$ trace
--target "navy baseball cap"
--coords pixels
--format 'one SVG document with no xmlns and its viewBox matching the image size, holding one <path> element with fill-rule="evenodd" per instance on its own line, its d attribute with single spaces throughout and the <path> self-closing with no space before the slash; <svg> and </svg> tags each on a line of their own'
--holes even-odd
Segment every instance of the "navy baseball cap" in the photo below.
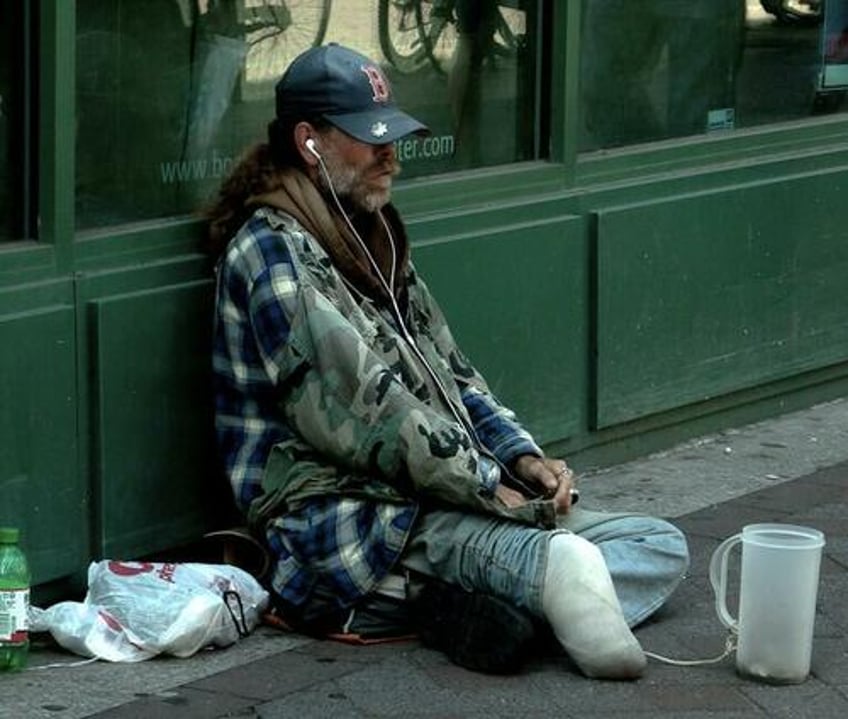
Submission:
<svg viewBox="0 0 848 719">
<path fill-rule="evenodd" d="M 335 43 L 312 48 L 299 55 L 288 67 L 275 88 L 277 118 L 301 119 L 321 118 L 359 141 L 370 144 L 383 144 L 392 142 L 410 134 L 430 134 L 427 127 L 397 107 L 388 81 L 379 65 L 360 53 Z"/>
</svg>

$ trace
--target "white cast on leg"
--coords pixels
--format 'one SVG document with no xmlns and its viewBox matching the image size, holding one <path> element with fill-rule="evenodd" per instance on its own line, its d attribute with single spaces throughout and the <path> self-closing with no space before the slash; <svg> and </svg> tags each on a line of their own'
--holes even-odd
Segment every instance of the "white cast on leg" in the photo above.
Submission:
<svg viewBox="0 0 848 719">
<path fill-rule="evenodd" d="M 584 674 L 592 678 L 633 679 L 641 676 L 646 664 L 646 658 L 638 642 L 631 632 L 624 618 L 607 568 L 600 550 L 587 540 L 570 533 L 557 533 L 550 540 L 548 558 L 543 590 L 543 612 L 559 641 Z"/>
</svg>

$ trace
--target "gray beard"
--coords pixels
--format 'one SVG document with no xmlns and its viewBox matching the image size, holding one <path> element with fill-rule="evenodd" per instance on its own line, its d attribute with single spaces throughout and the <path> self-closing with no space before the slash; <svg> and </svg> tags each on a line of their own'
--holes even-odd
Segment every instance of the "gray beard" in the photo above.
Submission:
<svg viewBox="0 0 848 719">
<path fill-rule="evenodd" d="M 326 174 L 332 182 L 332 187 L 341 202 L 351 206 L 355 209 L 371 213 L 380 209 L 388 203 L 390 198 L 390 191 L 380 191 L 368 192 L 361 189 L 358 173 L 356 169 L 339 161 L 332 153 L 325 153 L 324 162 L 326 173 L 319 171 L 318 178 L 320 188 L 326 192 L 331 192 L 331 187 Z"/>
</svg>

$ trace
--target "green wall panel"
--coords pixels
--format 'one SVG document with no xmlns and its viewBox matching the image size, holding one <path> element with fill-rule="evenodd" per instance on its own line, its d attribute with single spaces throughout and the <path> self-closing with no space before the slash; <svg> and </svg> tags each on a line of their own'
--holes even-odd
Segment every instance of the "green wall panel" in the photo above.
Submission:
<svg viewBox="0 0 848 719">
<path fill-rule="evenodd" d="M 606 208 L 597 212 L 597 426 L 603 427 L 848 360 L 848 174 L 843 170 L 737 187 L 628 206 Z"/>
<path fill-rule="evenodd" d="M 537 210 L 536 219 L 485 227 L 486 217 L 465 218 L 456 216 L 452 226 L 443 220 L 441 239 L 414 245 L 413 259 L 445 312 L 460 346 L 486 377 L 496 395 L 515 411 L 542 444 L 564 439 L 585 426 L 588 289 L 586 279 L 588 267 L 583 219 L 562 215 L 539 219 Z"/>
<path fill-rule="evenodd" d="M 36 583 L 57 579 L 73 572 L 86 561 L 88 548 L 87 519 L 89 510 L 86 490 L 77 471 L 75 357 L 73 292 L 71 283 L 60 281 L 20 287 L 0 293 L 0 453 L 0 525 L 18 526 L 22 531 L 24 544 Z"/>
<path fill-rule="evenodd" d="M 222 481 L 216 471 L 213 441 L 210 373 L 212 281 L 197 280 L 88 301 L 93 379 L 91 392 L 92 466 L 99 507 L 99 544 L 104 557 L 129 557 L 154 552 L 197 539 L 210 526 L 223 498 Z"/>
</svg>

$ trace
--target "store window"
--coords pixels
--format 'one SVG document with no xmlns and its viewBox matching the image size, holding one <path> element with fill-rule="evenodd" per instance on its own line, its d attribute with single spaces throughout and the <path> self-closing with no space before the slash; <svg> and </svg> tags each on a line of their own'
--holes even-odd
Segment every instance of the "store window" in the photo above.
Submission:
<svg viewBox="0 0 848 719">
<path fill-rule="evenodd" d="M 588 151 L 765 125 L 846 111 L 848 82 L 848 0 L 583 0 L 581 60 L 581 150 Z"/>
<path fill-rule="evenodd" d="M 27 140 L 22 140 L 25 136 L 25 108 L 23 103 L 25 83 L 28 77 L 24 61 L 24 44 L 27 33 L 23 8 L 13 0 L 0 0 L 0 242 L 22 238 L 24 234 L 24 216 L 23 179 L 26 175 L 25 168 Z"/>
<path fill-rule="evenodd" d="M 336 0 L 127 0 L 77 0 L 77 224 L 82 229 L 188 213 L 197 209 L 212 193 L 242 150 L 263 137 L 273 113 L 273 86 L 295 55 L 313 45 L 329 42 L 345 44 L 380 61 L 401 105 L 432 128 L 432 137 L 399 141 L 397 148 L 404 179 L 536 158 L 538 139 L 535 93 L 538 49 L 535 38 L 537 0 Z"/>
</svg>

